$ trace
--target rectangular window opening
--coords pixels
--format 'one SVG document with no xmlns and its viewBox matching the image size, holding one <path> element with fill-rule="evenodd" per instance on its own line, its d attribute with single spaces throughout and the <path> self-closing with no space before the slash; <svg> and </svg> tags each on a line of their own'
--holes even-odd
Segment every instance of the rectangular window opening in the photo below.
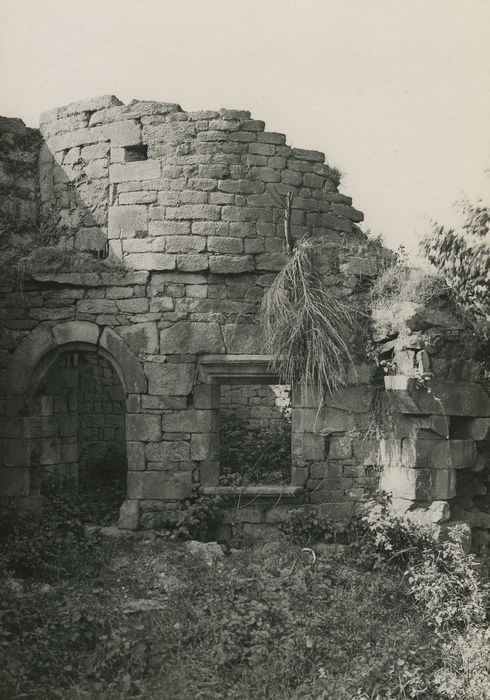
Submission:
<svg viewBox="0 0 490 700">
<path fill-rule="evenodd" d="M 142 161 L 148 159 L 148 146 L 140 144 L 138 145 L 128 146 L 124 147 L 124 161 L 127 162 Z"/>
<path fill-rule="evenodd" d="M 255 384 L 246 383 L 238 384 L 220 384 L 219 419 L 219 486 L 289 485 L 291 481 L 291 391 L 289 385 Z"/>
</svg>

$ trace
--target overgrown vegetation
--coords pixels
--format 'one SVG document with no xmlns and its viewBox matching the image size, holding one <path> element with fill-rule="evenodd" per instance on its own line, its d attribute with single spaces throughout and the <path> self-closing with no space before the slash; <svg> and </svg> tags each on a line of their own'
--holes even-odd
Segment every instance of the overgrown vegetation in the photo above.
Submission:
<svg viewBox="0 0 490 700">
<path fill-rule="evenodd" d="M 291 472 L 291 419 L 283 411 L 278 419 L 275 427 L 262 427 L 254 429 L 250 429 L 245 422 L 236 416 L 221 416 L 220 421 L 220 450 L 219 457 L 221 485 L 240 485 L 276 483 L 289 483 Z"/>
<path fill-rule="evenodd" d="M 371 290 L 372 303 L 375 308 L 389 308 L 393 303 L 402 302 L 413 302 L 424 306 L 437 299 L 444 301 L 453 298 L 451 290 L 441 275 L 430 273 L 400 265 L 394 265 L 387 268 L 375 281 Z"/>
<path fill-rule="evenodd" d="M 490 207 L 465 200 L 457 205 L 464 218 L 459 230 L 436 225 L 432 234 L 423 241 L 422 248 L 427 258 L 440 272 L 454 291 L 458 301 L 478 313 L 488 316 L 490 307 L 489 264 L 490 220 Z"/>
<path fill-rule="evenodd" d="M 312 239 L 304 238 L 297 244 L 289 261 L 276 277 L 263 299 L 261 309 L 261 319 L 264 332 L 266 352 L 272 356 L 272 369 L 279 374 L 284 383 L 320 387 L 333 392 L 345 384 L 348 369 L 352 361 L 348 345 L 353 325 L 353 312 L 344 302 L 334 296 L 323 280 L 318 257 L 317 245 Z"/>
<path fill-rule="evenodd" d="M 380 500 L 346 526 L 337 526 L 315 512 L 296 516 L 287 535 L 251 549 L 232 550 L 228 556 L 216 545 L 188 549 L 185 544 L 174 544 L 154 533 L 139 538 L 84 536 L 75 517 L 67 519 L 63 508 L 58 514 L 58 530 L 37 529 L 45 551 L 34 570 L 21 570 L 4 556 L 13 550 L 12 532 L 2 535 L 0 621 L 0 644 L 3 661 L 0 671 L 0 696 L 9 698 L 103 700 L 170 698 L 304 700 L 311 698 L 393 700 L 397 698 L 485 700 L 490 697 L 489 671 L 490 645 L 485 613 L 488 592 L 475 561 L 456 540 L 438 544 L 429 533 L 390 516 L 386 504 Z M 27 544 L 15 539 L 16 555 Z"/>
<path fill-rule="evenodd" d="M 63 250 L 53 245 L 37 245 L 33 247 L 23 246 L 15 250 L 10 250 L 0 256 L 0 280 L 4 283 L 13 283 L 17 286 L 21 286 L 23 281 L 33 274 L 64 273 L 69 272 L 97 272 L 108 271 L 123 272 L 125 268 L 122 263 L 111 258 L 97 259 L 90 253 Z"/>
</svg>

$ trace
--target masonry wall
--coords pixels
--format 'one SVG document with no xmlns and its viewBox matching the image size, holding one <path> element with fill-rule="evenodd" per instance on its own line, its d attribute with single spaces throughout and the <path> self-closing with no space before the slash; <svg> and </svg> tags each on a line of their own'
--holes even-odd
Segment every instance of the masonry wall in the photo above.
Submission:
<svg viewBox="0 0 490 700">
<path fill-rule="evenodd" d="M 283 420 L 284 415 L 290 415 L 290 388 L 285 385 L 272 386 L 268 385 L 229 385 L 220 386 L 220 416 L 231 419 L 236 418 L 249 430 L 265 429 L 274 431 Z"/>
<path fill-rule="evenodd" d="M 484 379 L 486 358 L 482 356 L 478 338 L 462 311 L 458 311 L 450 300 L 438 300 L 431 306 L 404 302 L 375 317 L 375 329 L 380 357 L 385 359 L 387 374 L 384 381 L 386 388 L 379 461 L 383 468 L 381 486 L 393 494 L 395 508 L 417 521 L 433 525 L 444 534 L 454 526 L 464 533 L 468 547 L 472 529 L 475 552 L 489 543 L 488 528 L 490 524 L 487 499 L 489 458 L 490 400 Z"/>
<path fill-rule="evenodd" d="M 4 492 L 26 494 L 36 489 L 32 477 L 33 456 L 45 435 L 30 433 L 37 368 L 61 347 L 102 354 L 114 378 L 116 372 L 123 385 L 126 417 L 125 444 L 128 462 L 128 499 L 121 512 L 121 527 L 153 526 L 163 522 L 187 499 L 199 493 L 216 493 L 219 469 L 216 452 L 219 406 L 219 384 L 232 384 L 240 358 L 253 385 L 255 357 L 263 358 L 264 346 L 257 317 L 261 298 L 289 258 L 285 241 L 286 195 L 292 195 L 291 234 L 295 241 L 305 233 L 317 243 L 317 263 L 330 293 L 342 298 L 365 319 L 370 281 L 378 274 L 383 253 L 355 226 L 362 218 L 349 197 L 338 193 L 336 171 L 326 164 L 324 153 L 289 147 L 283 134 L 266 131 L 264 123 L 236 110 L 185 112 L 178 105 L 137 101 L 124 105 L 112 95 L 59 108 L 42 116 L 41 129 L 44 140 L 39 153 L 40 225 L 49 225 L 74 264 L 71 272 L 32 271 L 19 291 L 7 284 L 0 288 L 3 324 L 0 346 L 3 421 L 0 484 Z M 446 397 L 464 408 L 443 409 L 433 396 L 423 407 L 411 397 L 412 384 L 391 377 L 385 393 L 391 401 L 381 440 L 372 423 L 378 394 L 375 362 L 364 360 L 366 341 L 360 330 L 347 340 L 354 356 L 347 387 L 335 396 L 292 387 L 292 465 L 290 490 L 262 490 L 240 505 L 241 525 L 266 531 L 301 501 L 335 518 L 346 518 L 377 485 L 381 468 L 399 501 L 407 501 L 407 510 L 432 513 L 454 497 L 454 470 L 472 465 L 473 454 L 485 448 L 445 434 L 440 415 L 487 418 L 487 404 L 473 364 L 458 365 L 458 357 L 468 338 L 450 325 L 440 350 L 439 335 L 446 322 L 435 316 L 419 338 L 411 322 L 399 348 L 392 331 L 376 338 L 396 353 L 400 376 L 412 378 L 406 367 L 423 366 L 428 354 L 435 380 L 451 383 Z M 92 251 L 95 257 L 109 259 L 97 272 L 76 272 L 77 251 Z M 443 451 L 448 450 L 464 450 L 462 465 L 445 468 Z M 417 451 L 430 445 L 430 469 Z M 89 415 L 97 415 L 93 396 L 86 401 Z"/>
<path fill-rule="evenodd" d="M 38 175 L 38 159 L 40 136 L 38 130 L 27 128 L 21 119 L 0 117 L 0 239 L 2 248 L 7 247 L 19 247 L 25 243 L 28 231 L 39 222 Z"/>
</svg>

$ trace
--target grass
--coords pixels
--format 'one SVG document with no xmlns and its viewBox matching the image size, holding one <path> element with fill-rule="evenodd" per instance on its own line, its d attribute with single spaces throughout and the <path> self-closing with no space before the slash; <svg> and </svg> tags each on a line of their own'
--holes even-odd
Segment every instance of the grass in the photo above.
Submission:
<svg viewBox="0 0 490 700">
<path fill-rule="evenodd" d="M 35 530 L 55 557 L 39 559 L 37 571 L 22 575 L 14 563 L 19 550 L 11 551 L 11 567 L 0 566 L 0 647 L 3 663 L 0 668 L 0 696 L 14 700 L 72 699 L 77 700 L 162 700 L 226 700 L 388 700 L 416 698 L 423 700 L 489 700 L 490 640 L 482 612 L 485 597 L 466 555 L 455 545 L 436 550 L 412 530 L 402 529 L 377 510 L 370 517 L 371 544 L 347 539 L 344 545 L 319 541 L 331 528 L 322 529 L 313 514 L 296 522 L 288 539 L 280 534 L 266 543 L 225 552 L 218 545 L 190 547 L 185 543 L 170 542 L 157 533 L 121 537 L 81 536 L 72 520 L 59 519 L 56 528 Z M 6 561 L 4 545 L 0 551 L 0 565 Z"/>
<path fill-rule="evenodd" d="M 314 386 L 331 391 L 336 391 L 346 383 L 347 372 L 352 360 L 348 344 L 353 329 L 353 312 L 346 304 L 336 297 L 323 281 L 321 269 L 317 257 L 317 244 L 307 238 L 297 244 L 289 261 L 279 273 L 264 297 L 261 306 L 261 321 L 264 332 L 266 353 L 272 355 L 272 369 L 278 373 L 284 383 Z"/>
<path fill-rule="evenodd" d="M 356 569 L 354 561 L 339 561 L 328 552 L 319 554 L 316 564 L 298 547 L 280 541 L 235 553 L 211 566 L 184 548 L 157 539 L 104 541 L 98 544 L 99 570 L 81 568 L 49 582 L 10 579 L 3 605 L 3 697 L 16 698 L 163 698 L 244 698 L 307 698 L 402 697 L 395 693 L 407 669 L 416 664 L 427 670 L 442 663 L 437 650 L 433 648 L 429 630 L 421 620 L 414 620 L 406 600 L 399 596 L 400 579 L 379 573 L 367 575 Z M 396 694 L 375 695 L 390 689 Z"/>
</svg>

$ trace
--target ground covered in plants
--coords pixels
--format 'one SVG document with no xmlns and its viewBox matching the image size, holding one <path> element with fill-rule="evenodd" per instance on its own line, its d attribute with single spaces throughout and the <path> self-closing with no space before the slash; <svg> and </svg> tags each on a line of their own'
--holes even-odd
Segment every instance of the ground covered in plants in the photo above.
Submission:
<svg viewBox="0 0 490 700">
<path fill-rule="evenodd" d="M 68 509 L 66 500 L 50 495 L 41 520 L 29 519 L 21 524 L 4 523 L 0 553 L 0 698 L 19 699 L 69 698 L 73 700 L 159 699 L 328 700 L 409 698 L 475 700 L 490 698 L 490 637 L 487 624 L 488 589 L 481 575 L 482 565 L 464 553 L 458 541 L 436 544 L 429 534 L 389 517 L 385 502 L 373 502 L 362 516 L 345 527 L 336 527 L 314 513 L 294 517 L 284 532 L 265 544 L 241 541 L 241 547 L 195 542 L 196 533 L 209 531 L 203 514 L 216 513 L 210 504 L 190 504 L 173 531 L 110 537 L 83 526 L 84 509 Z"/>
</svg>

